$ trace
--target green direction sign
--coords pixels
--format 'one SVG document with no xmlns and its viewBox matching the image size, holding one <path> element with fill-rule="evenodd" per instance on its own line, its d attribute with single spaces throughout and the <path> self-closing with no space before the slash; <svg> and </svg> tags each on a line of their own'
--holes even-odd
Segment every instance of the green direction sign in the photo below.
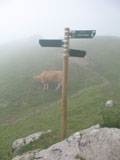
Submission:
<svg viewBox="0 0 120 160">
<path fill-rule="evenodd" d="M 96 30 L 71 30 L 70 34 L 70 38 L 93 38 L 95 35 L 96 34 Z"/>
<path fill-rule="evenodd" d="M 85 57 L 86 53 L 86 51 L 78 50 L 70 49 L 69 51 L 69 55 L 72 57 Z"/>
<path fill-rule="evenodd" d="M 57 40 L 53 39 L 41 39 L 40 38 L 39 43 L 42 47 L 62 47 L 63 43 L 62 40 L 58 40 L 57 38 Z"/>
</svg>

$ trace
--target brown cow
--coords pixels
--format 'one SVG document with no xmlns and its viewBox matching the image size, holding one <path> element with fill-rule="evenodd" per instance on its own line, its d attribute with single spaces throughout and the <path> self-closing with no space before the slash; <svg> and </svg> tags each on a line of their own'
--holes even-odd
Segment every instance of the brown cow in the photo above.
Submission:
<svg viewBox="0 0 120 160">
<path fill-rule="evenodd" d="M 49 88 L 49 84 L 52 83 L 57 83 L 56 91 L 57 90 L 60 88 L 62 80 L 62 71 L 45 71 L 36 76 L 34 78 L 39 80 L 43 85 L 43 90 L 48 89 Z"/>
</svg>

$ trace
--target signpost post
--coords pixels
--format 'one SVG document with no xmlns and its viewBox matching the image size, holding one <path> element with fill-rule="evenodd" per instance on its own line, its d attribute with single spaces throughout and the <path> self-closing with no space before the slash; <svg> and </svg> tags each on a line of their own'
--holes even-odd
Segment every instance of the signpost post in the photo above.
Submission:
<svg viewBox="0 0 120 160">
<path fill-rule="evenodd" d="M 62 129 L 61 136 L 62 140 L 66 135 L 67 123 L 67 84 L 68 70 L 68 66 L 69 50 L 69 34 L 70 30 L 69 28 L 65 28 L 64 39 L 64 52 L 63 67 L 63 73 L 62 88 Z"/>
<path fill-rule="evenodd" d="M 68 69 L 68 64 L 69 56 L 74 57 L 84 57 L 86 55 L 86 51 L 71 49 L 69 49 L 69 41 L 71 37 L 71 39 L 84 38 L 93 38 L 95 36 L 96 32 L 96 30 L 70 30 L 69 28 L 65 28 L 64 35 L 64 46 L 62 40 L 44 39 L 39 40 L 40 45 L 43 47 L 64 47 L 64 51 L 63 66 L 63 71 L 62 88 L 62 124 L 61 137 L 62 139 L 66 137 L 67 131 L 67 85 Z"/>
</svg>

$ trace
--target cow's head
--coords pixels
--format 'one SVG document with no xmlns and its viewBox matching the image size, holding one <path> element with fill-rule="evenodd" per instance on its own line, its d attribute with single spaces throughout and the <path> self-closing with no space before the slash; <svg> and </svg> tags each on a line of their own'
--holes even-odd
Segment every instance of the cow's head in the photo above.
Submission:
<svg viewBox="0 0 120 160">
<path fill-rule="evenodd" d="M 32 77 L 35 79 L 40 81 L 41 79 L 41 75 L 39 73 L 39 75 Z"/>
</svg>

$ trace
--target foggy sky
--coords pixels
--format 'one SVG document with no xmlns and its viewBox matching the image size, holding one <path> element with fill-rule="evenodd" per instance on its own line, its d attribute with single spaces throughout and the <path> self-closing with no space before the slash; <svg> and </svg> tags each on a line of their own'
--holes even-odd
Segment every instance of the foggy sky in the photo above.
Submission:
<svg viewBox="0 0 120 160">
<path fill-rule="evenodd" d="M 35 34 L 39 34 L 43 38 L 63 38 L 64 30 L 65 27 L 70 27 L 71 30 L 94 29 L 97 31 L 97 35 L 111 35 L 120 36 L 120 23 L 119 19 L 120 15 L 120 0 L 0 0 L 0 44 L 12 41 L 21 38 L 28 37 Z"/>
</svg>

